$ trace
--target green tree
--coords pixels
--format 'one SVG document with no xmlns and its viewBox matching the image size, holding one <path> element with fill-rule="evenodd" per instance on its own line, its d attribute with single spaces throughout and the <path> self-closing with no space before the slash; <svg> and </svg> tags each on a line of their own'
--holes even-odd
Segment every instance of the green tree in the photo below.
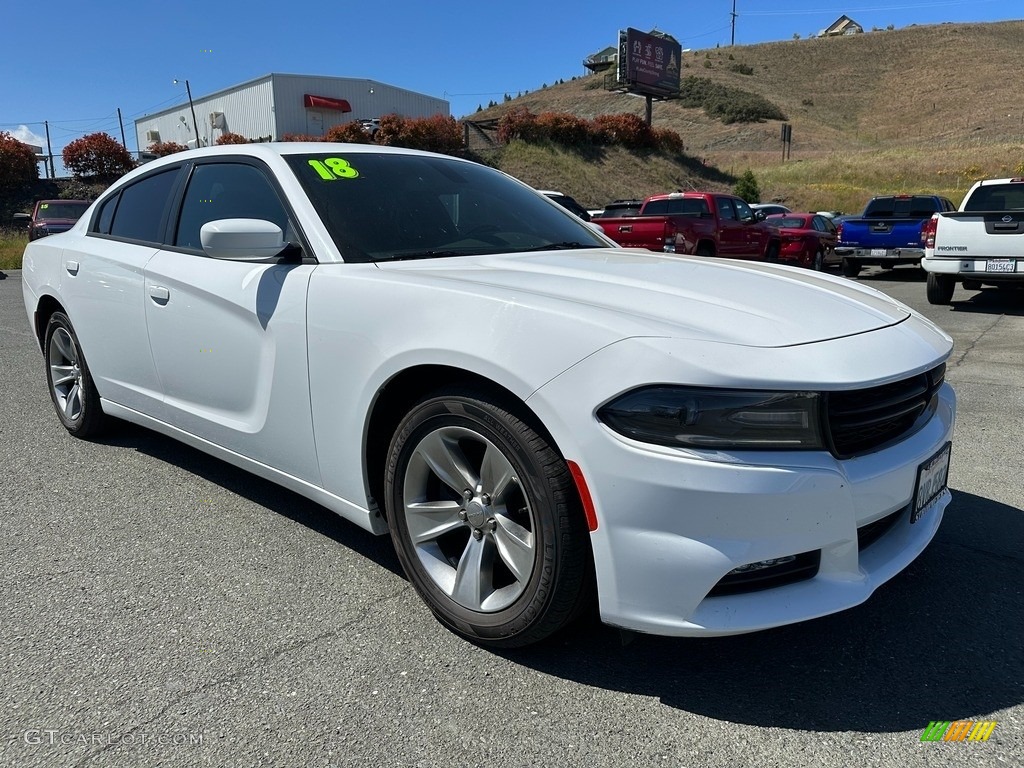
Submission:
<svg viewBox="0 0 1024 768">
<path fill-rule="evenodd" d="M 751 204 L 760 202 L 760 189 L 756 178 L 752 170 L 747 169 L 733 188 L 733 193 L 747 202 Z"/>
</svg>

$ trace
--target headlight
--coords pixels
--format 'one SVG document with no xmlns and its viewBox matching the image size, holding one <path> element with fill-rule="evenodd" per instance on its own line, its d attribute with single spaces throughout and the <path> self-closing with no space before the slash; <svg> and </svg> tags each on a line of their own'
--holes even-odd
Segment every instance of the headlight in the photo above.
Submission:
<svg viewBox="0 0 1024 768">
<path fill-rule="evenodd" d="M 670 446 L 707 449 L 790 450 L 824 449 L 819 410 L 819 393 L 711 389 L 660 385 L 641 388 L 622 395 L 598 410 L 598 418 L 617 433 L 640 441 Z"/>
</svg>

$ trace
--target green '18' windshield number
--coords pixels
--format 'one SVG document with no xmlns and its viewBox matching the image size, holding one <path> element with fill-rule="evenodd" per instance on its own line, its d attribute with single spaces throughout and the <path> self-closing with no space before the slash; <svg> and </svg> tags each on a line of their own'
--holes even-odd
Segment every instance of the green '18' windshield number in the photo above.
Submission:
<svg viewBox="0 0 1024 768">
<path fill-rule="evenodd" d="M 346 160 L 336 157 L 330 157 L 323 160 L 309 159 L 308 163 L 323 180 L 328 180 L 332 181 L 342 178 L 354 178 L 359 176 L 358 171 L 349 164 Z"/>
</svg>

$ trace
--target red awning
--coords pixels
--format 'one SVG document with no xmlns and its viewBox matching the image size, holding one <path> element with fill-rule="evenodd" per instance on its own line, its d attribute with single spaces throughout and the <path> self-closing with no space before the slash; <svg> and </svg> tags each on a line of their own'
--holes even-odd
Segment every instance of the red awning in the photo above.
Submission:
<svg viewBox="0 0 1024 768">
<path fill-rule="evenodd" d="M 309 108 L 334 110 L 344 112 L 352 112 L 349 102 L 345 100 L 306 94 L 304 97 L 304 107 Z"/>
</svg>

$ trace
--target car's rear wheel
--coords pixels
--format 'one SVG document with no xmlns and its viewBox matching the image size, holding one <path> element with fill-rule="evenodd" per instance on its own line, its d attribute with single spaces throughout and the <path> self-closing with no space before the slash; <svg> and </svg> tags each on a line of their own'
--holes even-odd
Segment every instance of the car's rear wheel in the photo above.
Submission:
<svg viewBox="0 0 1024 768">
<path fill-rule="evenodd" d="M 780 247 L 778 242 L 772 242 L 768 244 L 765 255 L 766 261 L 773 263 L 779 262 Z"/>
<path fill-rule="evenodd" d="M 385 482 L 389 524 L 399 559 L 416 590 L 443 624 L 472 641 L 496 647 L 515 647 L 537 642 L 567 625 L 587 602 L 591 571 L 587 525 L 566 462 L 524 413 L 484 394 L 452 392 L 438 393 L 415 406 L 401 422 L 390 446 Z"/>
<path fill-rule="evenodd" d="M 951 301 L 955 288 L 956 282 L 954 277 L 950 275 L 932 273 L 928 273 L 927 279 L 926 292 L 928 303 L 935 305 L 948 305 Z"/>
<path fill-rule="evenodd" d="M 68 318 L 63 312 L 54 312 L 48 321 L 44 337 L 44 349 L 49 392 L 58 417 L 68 432 L 82 439 L 97 435 L 106 427 L 107 419 L 101 408 L 99 395 L 95 387 L 78 339 Z"/>
<path fill-rule="evenodd" d="M 843 258 L 841 266 L 842 274 L 847 277 L 856 277 L 861 272 L 861 266 L 859 262 L 853 259 Z"/>
<path fill-rule="evenodd" d="M 701 257 L 713 257 L 715 253 L 714 247 L 710 244 L 705 242 L 698 245 L 694 254 Z"/>
</svg>

